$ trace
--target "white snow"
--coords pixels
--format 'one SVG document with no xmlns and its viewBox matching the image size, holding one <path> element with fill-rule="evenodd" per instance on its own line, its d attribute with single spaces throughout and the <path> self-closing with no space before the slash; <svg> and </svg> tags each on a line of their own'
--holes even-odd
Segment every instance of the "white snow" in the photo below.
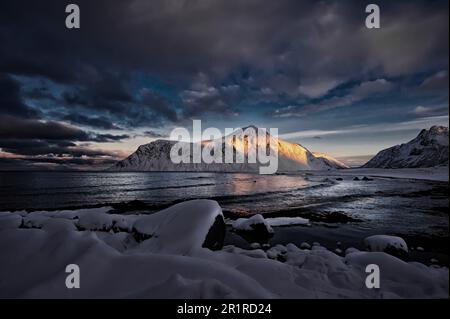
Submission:
<svg viewBox="0 0 450 319">
<path fill-rule="evenodd" d="M 177 204 L 160 212 L 139 218 L 134 224 L 133 227 L 138 233 L 152 236 L 140 245 L 139 250 L 144 250 L 148 252 L 160 252 L 183 255 L 188 254 L 194 249 L 201 248 L 205 240 L 207 233 L 218 217 L 223 219 L 222 210 L 217 202 L 209 200 L 193 200 Z"/>
<path fill-rule="evenodd" d="M 252 231 L 254 230 L 254 226 L 259 225 L 261 225 L 266 228 L 267 232 L 269 233 L 273 233 L 273 229 L 272 228 L 266 219 L 260 214 L 256 214 L 249 218 L 240 218 L 234 221 L 232 221 L 231 225 L 233 229 L 237 230 L 246 231 Z"/>
<path fill-rule="evenodd" d="M 422 293 L 424 298 L 430 298 L 440 291 L 440 293 L 448 292 L 448 276 L 448 269 L 444 270 L 434 269 L 419 263 L 407 263 L 395 257 L 385 253 L 379 252 L 357 252 L 345 256 L 346 263 L 363 269 L 369 264 L 375 264 L 380 268 L 381 278 L 381 284 L 385 292 L 380 291 L 381 297 L 394 298 L 400 296 L 407 298 L 415 298 Z M 409 282 L 409 285 L 399 285 L 399 281 L 403 283 Z"/>
<path fill-rule="evenodd" d="M 96 230 L 105 231 L 131 231 L 132 227 L 133 218 L 129 216 L 125 216 L 117 214 L 109 214 L 103 211 L 95 211 L 91 212 L 85 212 L 79 215 L 79 219 L 76 225 L 82 229 L 94 231 Z"/>
<path fill-rule="evenodd" d="M 303 249 L 311 249 L 311 245 L 305 242 L 303 242 L 302 244 L 301 242 L 300 248 Z"/>
<path fill-rule="evenodd" d="M 19 214 L 4 212 L 0 212 L 0 230 L 12 228 L 18 228 L 22 223 L 22 218 Z"/>
<path fill-rule="evenodd" d="M 265 219 L 268 224 L 273 227 L 281 226 L 296 225 L 307 225 L 309 224 L 309 220 L 301 217 L 276 217 L 274 218 L 267 218 Z"/>
<path fill-rule="evenodd" d="M 430 262 L 434 264 L 439 263 L 439 260 L 435 258 L 431 258 L 433 259 L 430 259 Z"/>
<path fill-rule="evenodd" d="M 293 244 L 273 246 L 266 252 L 261 249 L 247 250 L 228 245 L 219 251 L 212 251 L 202 247 L 202 243 L 214 220 L 222 215 L 219 204 L 212 201 L 191 201 L 174 206 L 154 215 L 132 215 L 122 216 L 128 225 L 134 225 L 132 232 L 125 232 L 80 230 L 75 227 L 79 217 L 88 228 L 112 224 L 102 222 L 109 220 L 103 215 L 108 210 L 94 209 L 90 212 L 98 215 L 89 222 L 85 212 L 44 212 L 29 214 L 28 219 L 36 228 L 21 228 L 20 214 L 0 213 L 0 252 L 2 259 L 0 266 L 0 298 L 179 298 L 183 299 L 192 298 L 448 298 L 449 277 L 447 268 L 430 267 L 416 262 L 408 263 L 382 252 L 363 252 L 348 249 L 344 258 L 319 245 L 314 245 L 311 250 L 302 250 Z M 367 276 L 364 268 L 369 264 L 378 264 L 381 274 L 381 289 L 367 289 L 364 284 Z M 65 266 L 74 263 L 80 267 L 81 289 L 67 289 L 64 284 L 66 279 Z M 154 236 L 139 243 L 132 238 L 136 230 Z"/>
<path fill-rule="evenodd" d="M 408 253 L 408 247 L 405 241 L 401 238 L 396 236 L 382 235 L 374 235 L 364 239 L 364 243 L 369 251 L 376 252 L 382 252 L 391 247 L 400 250 L 402 250 Z"/>
<path fill-rule="evenodd" d="M 237 247 L 231 245 L 223 247 L 222 251 L 231 253 L 235 254 L 239 254 L 255 258 L 267 258 L 267 255 L 265 251 L 264 253 L 264 250 L 258 248 L 258 249 L 247 250 Z"/>
<path fill-rule="evenodd" d="M 88 214 L 85 214 L 81 215 L 77 224 L 77 225 L 83 229 L 88 230 L 94 231 L 97 230 L 102 230 L 107 231 L 111 230 L 113 222 L 113 217 L 110 215 L 106 213 L 92 213 Z"/>
<path fill-rule="evenodd" d="M 309 225 L 309 220 L 301 217 L 281 217 L 265 218 L 260 214 L 256 214 L 251 217 L 247 218 L 240 218 L 234 221 L 227 221 L 227 224 L 231 225 L 233 229 L 237 230 L 246 231 L 251 231 L 255 229 L 251 226 L 258 225 L 258 224 L 262 225 L 267 229 L 268 233 L 273 233 L 274 231 L 272 227 L 286 226 L 299 225 Z"/>
<path fill-rule="evenodd" d="M 345 250 L 345 255 L 346 255 L 353 253 L 361 251 L 353 247 L 350 247 Z"/>
</svg>

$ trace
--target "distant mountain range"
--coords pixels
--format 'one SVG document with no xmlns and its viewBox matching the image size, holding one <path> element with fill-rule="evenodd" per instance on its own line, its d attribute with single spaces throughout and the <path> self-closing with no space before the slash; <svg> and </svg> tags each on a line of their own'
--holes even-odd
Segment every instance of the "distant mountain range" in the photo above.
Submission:
<svg viewBox="0 0 450 319">
<path fill-rule="evenodd" d="M 362 167 L 366 168 L 422 168 L 440 166 L 448 166 L 449 162 L 449 136 L 448 127 L 440 126 L 433 126 L 429 130 L 423 129 L 417 137 L 407 143 L 391 147 L 380 152 Z"/>
<path fill-rule="evenodd" d="M 177 142 L 166 140 L 158 140 L 141 146 L 132 154 L 109 168 L 110 171 L 185 171 L 208 172 L 257 172 L 261 164 L 257 160 L 257 163 L 247 163 L 249 150 L 256 151 L 258 147 L 272 147 L 278 144 L 278 172 L 292 172 L 306 170 L 324 170 L 348 168 L 348 166 L 336 159 L 324 153 L 313 153 L 301 145 L 274 138 L 267 132 L 267 141 L 264 145 L 260 138 L 239 134 L 232 140 L 225 138 L 200 142 L 202 148 L 215 146 L 221 148 L 224 154 L 225 145 L 231 146 L 235 154 L 240 152 L 246 159 L 245 163 L 222 164 L 214 163 L 208 164 L 203 162 L 194 164 L 190 155 L 191 163 L 174 164 L 170 158 L 171 147 Z M 441 126 L 433 126 L 429 130 L 423 129 L 416 138 L 407 143 L 395 146 L 381 151 L 362 167 L 366 168 L 422 168 L 440 166 L 448 166 L 449 160 L 449 141 L 448 128 Z M 242 129 L 252 128 L 258 130 L 253 125 Z M 192 147 L 192 143 L 186 143 L 188 147 Z M 270 144 L 266 143 L 270 140 Z"/>
<path fill-rule="evenodd" d="M 224 138 L 216 140 L 202 141 L 200 147 L 211 147 L 215 144 L 224 151 L 226 144 L 231 147 L 235 153 L 240 153 L 247 159 L 250 151 L 256 151 L 258 147 L 269 147 L 273 149 L 274 145 L 278 145 L 278 172 L 291 172 L 305 170 L 324 170 L 342 168 L 347 168 L 347 166 L 331 156 L 324 154 L 313 153 L 301 145 L 288 142 L 280 139 L 276 139 L 266 132 L 267 139 L 263 145 L 264 139 L 253 136 L 248 136 L 241 133 L 235 135 L 235 139 L 228 139 Z M 230 172 L 254 172 L 258 171 L 260 166 L 267 166 L 259 163 L 259 157 L 257 163 L 239 163 L 221 164 L 213 163 L 209 164 L 205 163 L 192 163 L 192 154 L 190 163 L 174 164 L 170 158 L 170 151 L 172 147 L 176 142 L 165 140 L 157 140 L 141 146 L 135 152 L 125 159 L 117 163 L 108 170 L 114 171 L 167 171 Z M 258 130 L 253 125 L 242 129 L 252 128 Z M 188 147 L 192 147 L 191 142 Z M 270 144 L 266 143 L 270 140 Z"/>
</svg>

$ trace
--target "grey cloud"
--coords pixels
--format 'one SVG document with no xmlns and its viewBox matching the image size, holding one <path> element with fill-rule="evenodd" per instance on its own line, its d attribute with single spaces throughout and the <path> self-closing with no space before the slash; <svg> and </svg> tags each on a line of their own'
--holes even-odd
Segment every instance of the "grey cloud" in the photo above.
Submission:
<svg viewBox="0 0 450 319">
<path fill-rule="evenodd" d="M 141 103 L 146 107 L 153 111 L 157 114 L 160 115 L 173 122 L 177 121 L 178 117 L 176 112 L 172 105 L 168 102 L 166 98 L 157 92 L 153 90 L 147 89 L 143 89 L 141 92 Z"/>
<path fill-rule="evenodd" d="M 366 98 L 376 96 L 380 94 L 389 92 L 394 88 L 394 84 L 384 79 L 378 79 L 376 80 L 364 82 L 352 88 L 348 94 L 341 96 L 334 96 L 316 103 L 307 104 L 299 106 L 291 105 L 281 109 L 276 110 L 273 114 L 277 117 L 302 116 L 312 112 L 318 112 L 340 107 L 347 106 L 363 100 Z"/>
<path fill-rule="evenodd" d="M 435 116 L 448 115 L 449 110 L 448 105 L 444 106 L 418 106 L 411 112 L 414 114 L 422 117 L 425 116 Z"/>
<path fill-rule="evenodd" d="M 117 157 L 116 152 L 92 149 L 80 146 L 68 141 L 40 140 L 42 139 L 0 139 L 0 147 L 2 151 L 16 155 L 35 156 L 62 156 L 79 157 L 88 156 L 93 157 L 100 156 Z"/>
<path fill-rule="evenodd" d="M 121 140 L 130 138 L 131 137 L 127 134 L 116 135 L 110 134 L 96 134 L 91 138 L 91 142 L 92 141 L 103 143 L 112 142 L 116 142 Z"/>
<path fill-rule="evenodd" d="M 5 114 L 26 117 L 35 117 L 40 113 L 32 109 L 23 103 L 21 95 L 21 91 L 20 84 L 15 80 L 11 76 L 0 73 L 0 116 Z"/>
<path fill-rule="evenodd" d="M 144 132 L 143 135 L 147 137 L 154 138 L 162 138 L 167 137 L 167 135 L 156 132 L 152 130 L 148 130 Z"/>
<path fill-rule="evenodd" d="M 428 77 L 421 83 L 420 88 L 426 90 L 446 90 L 448 93 L 449 81 L 448 70 L 442 70 Z"/>
<path fill-rule="evenodd" d="M 366 1 L 234 0 L 201 1 L 195 0 L 129 0 L 77 0 L 82 10 L 82 28 L 74 32 L 66 30 L 62 19 L 66 2 L 54 0 L 32 1 L 0 1 L 0 122 L 0 138 L 9 139 L 80 142 L 121 140 L 125 135 L 111 137 L 83 130 L 73 125 L 83 125 L 96 129 L 131 129 L 141 126 L 157 128 L 172 122 L 181 122 L 192 117 L 206 117 L 216 114 L 232 116 L 258 103 L 271 104 L 271 110 L 282 105 L 292 105 L 278 111 L 277 116 L 296 116 L 350 105 L 373 95 L 390 92 L 387 84 L 366 79 L 393 79 L 428 74 L 441 70 L 422 83 L 420 94 L 431 94 L 437 90 L 441 92 L 448 83 L 448 0 L 378 1 L 382 11 L 382 29 L 370 31 L 364 27 Z M 17 74 L 34 80 L 46 79 L 48 87 L 31 91 L 21 89 Z M 150 86 L 154 81 L 163 86 L 170 86 L 171 100 Z M 362 81 L 368 82 L 343 93 L 335 88 Z M 50 111 L 59 112 L 60 117 L 52 117 Z M 426 105 L 441 105 L 442 100 Z M 13 117 L 11 123 L 5 120 L 6 116 Z M 59 119 L 73 124 L 61 124 Z"/>
<path fill-rule="evenodd" d="M 239 86 L 233 85 L 224 86 L 216 85 L 204 74 L 199 74 L 189 89 L 185 90 L 180 94 L 183 105 L 183 117 L 187 118 L 204 115 L 208 113 L 219 113 L 226 116 L 231 116 L 237 114 L 236 105 L 240 97 L 239 93 L 240 89 Z"/>
<path fill-rule="evenodd" d="M 82 114 L 73 113 L 69 114 L 60 116 L 63 120 L 68 121 L 72 123 L 91 127 L 96 129 L 115 130 L 120 130 L 121 128 L 113 123 L 107 118 L 103 116 L 87 116 Z"/>
<path fill-rule="evenodd" d="M 77 127 L 54 121 L 45 121 L 33 119 L 24 119 L 5 115 L 5 116 L 0 117 L 0 138 L 7 139 L 21 139 L 25 140 L 33 139 L 59 141 L 84 141 L 107 142 L 113 142 L 128 138 L 130 136 L 125 134 L 120 135 L 104 134 L 100 134 L 84 131 Z"/>
<path fill-rule="evenodd" d="M 4 158 L 0 158 L 0 166 L 1 170 L 37 170 L 35 169 L 44 170 L 81 170 L 88 167 L 96 169 L 102 169 L 111 165 L 117 161 L 117 159 L 111 158 L 89 158 L 85 157 L 79 158 L 55 157 L 36 157 L 24 156 L 26 157 Z"/>
<path fill-rule="evenodd" d="M 382 6 L 382 27 L 375 32 L 365 32 L 362 36 L 366 44 L 367 57 L 382 68 L 384 73 L 390 76 L 404 75 L 427 70 L 434 67 L 444 66 L 448 68 L 448 49 L 449 44 L 448 39 L 449 32 L 448 23 L 448 3 L 437 2 L 433 4 L 429 2 L 411 1 L 409 2 L 395 2 L 395 4 Z"/>
<path fill-rule="evenodd" d="M 0 138 L 32 139 L 70 140 L 87 141 L 91 138 L 88 133 L 76 127 L 53 121 L 43 121 L 32 119 L 25 119 L 9 116 L 2 116 L 0 119 Z"/>
<path fill-rule="evenodd" d="M 290 95 L 303 91 L 308 96 L 317 96 L 326 92 L 334 82 L 345 82 L 351 74 L 358 73 L 384 76 L 384 72 L 390 75 L 409 74 L 428 68 L 430 64 L 448 67 L 448 11 L 441 9 L 449 5 L 441 1 L 436 5 L 430 5 L 425 1 L 394 2 L 381 0 L 383 21 L 381 30 L 367 30 L 364 25 L 366 3 L 357 1 L 244 1 L 168 1 L 164 0 L 127 2 L 121 1 L 80 1 L 79 5 L 83 8 L 83 28 L 77 33 L 69 34 L 62 28 L 56 27 L 61 23 L 56 12 L 64 6 L 49 2 L 27 5 L 31 8 L 15 19 L 16 33 L 25 37 L 12 37 L 2 34 L 9 52 L 2 54 L 0 68 L 12 73 L 44 75 L 56 80 L 74 83 L 88 83 L 96 93 L 112 100 L 127 99 L 118 83 L 109 83 L 106 89 L 96 80 L 99 75 L 95 67 L 108 68 L 124 76 L 138 70 L 187 79 L 201 71 L 221 79 L 245 65 L 259 83 Z M 20 11 L 21 0 L 2 5 L 5 16 Z M 42 38 L 56 38 L 61 45 L 52 52 L 43 45 Z M 34 39 L 28 39 L 25 25 L 39 19 L 34 31 Z M 34 52 L 32 56 L 15 56 L 10 52 L 19 52 L 30 45 Z M 1 17 L 4 23 L 12 23 L 11 19 Z M 45 61 L 55 61 L 56 68 Z M 317 74 L 321 75 L 325 80 L 317 79 Z"/>
</svg>

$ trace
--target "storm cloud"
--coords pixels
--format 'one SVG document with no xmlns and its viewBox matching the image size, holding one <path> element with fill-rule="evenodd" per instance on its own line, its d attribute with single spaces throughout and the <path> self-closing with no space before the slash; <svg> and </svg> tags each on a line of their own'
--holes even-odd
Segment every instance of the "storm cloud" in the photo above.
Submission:
<svg viewBox="0 0 450 319">
<path fill-rule="evenodd" d="M 388 113 L 390 121 L 407 121 L 426 115 L 448 115 L 448 1 L 377 1 L 381 9 L 381 29 L 368 30 L 364 25 L 366 1 L 260 0 L 131 0 L 79 0 L 75 2 L 81 8 L 81 28 L 69 30 L 64 26 L 66 1 L 54 0 L 31 1 L 17 0 L 0 2 L 0 138 L 2 151 L 19 155 L 70 152 L 75 158 L 90 147 L 76 150 L 80 143 L 116 143 L 147 132 L 167 131 L 170 127 L 181 125 L 195 118 L 233 124 L 255 120 L 287 130 L 339 129 L 339 126 L 385 122 Z"/>
</svg>

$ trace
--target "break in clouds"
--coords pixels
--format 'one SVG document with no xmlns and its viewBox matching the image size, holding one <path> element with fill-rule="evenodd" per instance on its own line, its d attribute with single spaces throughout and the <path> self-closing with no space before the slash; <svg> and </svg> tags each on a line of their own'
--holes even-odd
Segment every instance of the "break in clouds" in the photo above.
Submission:
<svg viewBox="0 0 450 319">
<path fill-rule="evenodd" d="M 320 135 L 321 131 L 344 131 L 355 126 L 377 127 L 385 123 L 406 123 L 434 118 L 448 120 L 448 9 L 448 1 L 380 1 L 382 27 L 374 31 L 364 27 L 366 1 L 187 1 L 177 0 L 145 1 L 77 1 L 81 11 L 81 28 L 74 31 L 64 27 L 66 1 L 3 1 L 0 6 L 0 167 L 75 167 L 108 165 L 130 152 L 125 146 L 137 136 L 151 138 L 163 136 L 173 127 L 188 125 L 194 118 L 214 124 L 235 127 L 256 124 L 266 127 L 280 127 L 281 135 L 304 130 L 319 132 L 312 139 L 325 143 L 328 135 Z"/>
</svg>

